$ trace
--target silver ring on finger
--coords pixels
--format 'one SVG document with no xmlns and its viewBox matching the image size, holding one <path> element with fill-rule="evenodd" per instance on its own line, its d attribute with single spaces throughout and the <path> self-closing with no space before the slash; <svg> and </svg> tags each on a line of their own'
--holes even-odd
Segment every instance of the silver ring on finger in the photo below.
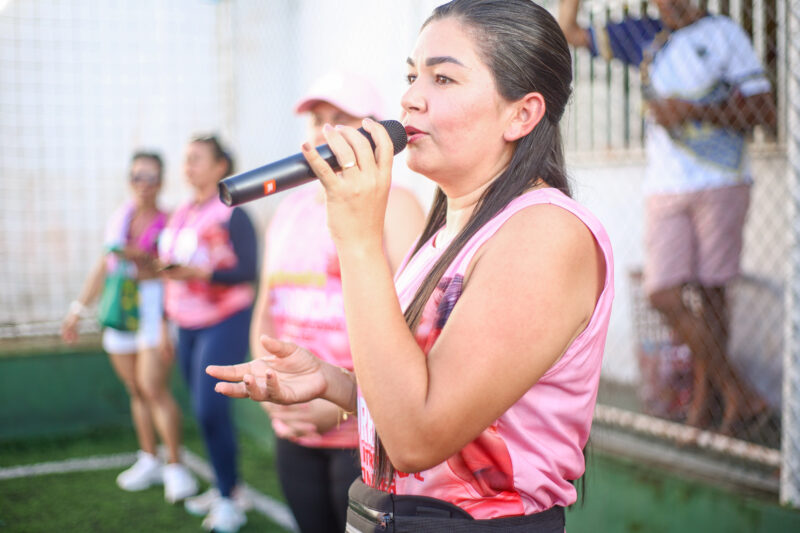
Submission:
<svg viewBox="0 0 800 533">
<path fill-rule="evenodd" d="M 354 161 L 350 161 L 352 162 L 348 162 L 341 165 L 342 170 L 346 170 L 352 168 L 356 166 L 356 162 Z"/>
</svg>

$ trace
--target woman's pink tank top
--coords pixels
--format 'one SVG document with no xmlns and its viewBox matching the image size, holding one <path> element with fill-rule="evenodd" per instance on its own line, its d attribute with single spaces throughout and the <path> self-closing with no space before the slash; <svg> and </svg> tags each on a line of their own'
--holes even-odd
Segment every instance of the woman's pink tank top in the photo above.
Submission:
<svg viewBox="0 0 800 533">
<path fill-rule="evenodd" d="M 583 474 L 585 467 L 583 448 L 588 440 L 598 388 L 600 371 L 614 292 L 613 257 L 609 238 L 600 222 L 586 209 L 556 189 L 546 188 L 525 193 L 513 201 L 474 236 L 449 267 L 425 308 L 416 338 L 426 354 L 438 337 L 462 291 L 464 276 L 476 251 L 514 214 L 527 207 L 547 203 L 566 209 L 580 219 L 594 235 L 605 259 L 605 284 L 588 326 L 572 343 L 563 355 L 528 392 L 473 441 L 446 461 L 430 469 L 414 474 L 397 473 L 389 490 L 400 494 L 421 495 L 445 500 L 467 510 L 476 520 L 533 513 L 545 510 L 555 505 L 568 506 L 576 501 L 576 490 L 570 482 Z M 408 263 L 395 279 L 402 308 L 407 307 L 425 276 L 443 251 L 433 247 L 435 235 Z M 359 422 L 362 475 L 366 483 L 371 483 L 374 453 L 374 426 L 363 397 L 359 397 Z"/>
</svg>

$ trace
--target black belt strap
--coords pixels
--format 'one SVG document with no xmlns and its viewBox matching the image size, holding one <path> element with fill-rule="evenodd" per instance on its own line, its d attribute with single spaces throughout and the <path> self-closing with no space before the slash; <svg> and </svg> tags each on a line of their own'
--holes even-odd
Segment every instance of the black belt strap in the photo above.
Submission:
<svg viewBox="0 0 800 533">
<path fill-rule="evenodd" d="M 395 495 L 369 487 L 358 479 L 350 486 L 347 526 L 347 533 L 388 533 L 437 532 L 474 533 L 500 531 L 511 533 L 563 533 L 565 526 L 564 507 L 556 506 L 536 514 L 484 520 L 475 520 L 466 511 L 448 502 L 433 498 L 419 496 Z"/>
</svg>

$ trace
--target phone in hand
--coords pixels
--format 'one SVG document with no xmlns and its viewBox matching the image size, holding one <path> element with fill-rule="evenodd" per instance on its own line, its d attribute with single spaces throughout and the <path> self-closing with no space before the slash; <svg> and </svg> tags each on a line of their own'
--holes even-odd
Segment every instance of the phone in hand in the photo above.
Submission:
<svg viewBox="0 0 800 533">
<path fill-rule="evenodd" d="M 164 265 L 157 269 L 157 272 L 162 272 L 171 270 L 180 266 L 182 266 L 176 263 L 169 263 Z"/>
</svg>

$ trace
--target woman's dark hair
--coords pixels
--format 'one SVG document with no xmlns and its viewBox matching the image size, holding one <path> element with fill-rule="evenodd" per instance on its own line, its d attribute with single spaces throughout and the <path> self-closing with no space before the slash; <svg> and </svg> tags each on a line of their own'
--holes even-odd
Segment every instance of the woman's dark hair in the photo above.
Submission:
<svg viewBox="0 0 800 533">
<path fill-rule="evenodd" d="M 191 138 L 190 143 L 202 143 L 208 145 L 211 149 L 215 161 L 225 160 L 227 167 L 223 177 L 229 176 L 235 172 L 235 167 L 233 158 L 230 153 L 223 145 L 215 135 L 199 135 Z"/>
<path fill-rule="evenodd" d="M 544 116 L 529 134 L 518 140 L 508 167 L 483 193 L 466 225 L 447 247 L 422 283 L 405 312 L 406 322 L 413 333 L 421 320 L 422 311 L 447 268 L 474 234 L 513 200 L 539 181 L 570 195 L 570 190 L 564 167 L 563 151 L 559 123 L 571 94 L 572 71 L 571 56 L 565 36 L 556 21 L 548 11 L 529 0 L 454 0 L 436 8 L 421 29 L 433 22 L 448 18 L 457 19 L 470 35 L 478 53 L 491 72 L 499 94 L 508 101 L 516 101 L 532 92 L 540 93 L 544 99 L 546 108 Z M 424 229 L 415 249 L 414 254 L 444 225 L 446 213 L 446 196 L 438 188 Z M 377 452 L 373 473 L 374 487 L 388 487 L 394 474 L 394 469 L 376 433 Z"/>
<path fill-rule="evenodd" d="M 131 159 L 131 163 L 132 163 L 140 159 L 148 159 L 156 163 L 158 167 L 159 182 L 163 181 L 164 164 L 162 157 L 159 153 L 150 151 L 138 150 L 132 155 Z"/>
</svg>

